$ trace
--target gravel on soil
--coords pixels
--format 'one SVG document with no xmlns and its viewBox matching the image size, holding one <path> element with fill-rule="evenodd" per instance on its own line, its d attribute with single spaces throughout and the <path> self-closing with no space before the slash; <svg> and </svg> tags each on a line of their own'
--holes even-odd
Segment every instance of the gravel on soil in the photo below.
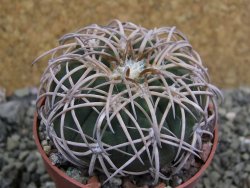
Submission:
<svg viewBox="0 0 250 188">
<path fill-rule="evenodd" d="M 44 167 L 41 157 L 36 148 L 32 135 L 33 115 L 35 110 L 36 88 L 23 88 L 14 92 L 12 96 L 6 97 L 3 89 L 0 90 L 0 178 L 0 188 L 55 188 L 55 184 L 48 175 Z M 225 99 L 224 103 L 220 106 L 219 111 L 220 116 L 219 125 L 219 142 L 215 156 L 210 166 L 206 171 L 196 187 L 199 188 L 219 188 L 223 187 L 232 188 L 250 188 L 250 88 L 246 87 L 227 90 L 223 91 Z M 56 162 L 59 156 L 51 156 Z M 119 179 L 114 178 L 114 182 L 121 183 Z"/>
</svg>

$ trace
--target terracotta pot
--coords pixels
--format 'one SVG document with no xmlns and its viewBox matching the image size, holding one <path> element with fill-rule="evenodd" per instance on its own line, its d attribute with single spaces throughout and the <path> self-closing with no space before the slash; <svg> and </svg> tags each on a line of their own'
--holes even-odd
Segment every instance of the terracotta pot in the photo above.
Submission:
<svg viewBox="0 0 250 188">
<path fill-rule="evenodd" d="M 45 167 L 47 171 L 55 183 L 57 188 L 100 188 L 101 186 L 96 177 L 93 177 L 89 179 L 88 184 L 85 185 L 80 183 L 74 179 L 68 176 L 62 171 L 57 167 L 53 165 L 41 146 L 38 136 L 38 124 L 39 126 L 38 120 L 38 116 L 36 112 L 34 116 L 33 134 L 35 142 L 44 162 Z"/>
<path fill-rule="evenodd" d="M 45 153 L 42 148 L 38 137 L 38 116 L 36 112 L 34 116 L 33 134 L 37 147 L 43 159 L 47 171 L 55 183 L 57 188 L 100 188 L 101 186 L 96 177 L 91 177 L 88 183 L 89 184 L 84 185 L 71 178 L 68 176 L 58 168 L 52 164 L 50 160 Z M 207 168 L 210 164 L 213 158 L 218 142 L 218 129 L 216 128 L 214 132 L 214 137 L 212 149 L 206 162 L 201 168 L 194 176 L 184 183 L 178 186 L 177 188 L 191 188 L 195 186 L 200 178 L 202 174 Z"/>
</svg>

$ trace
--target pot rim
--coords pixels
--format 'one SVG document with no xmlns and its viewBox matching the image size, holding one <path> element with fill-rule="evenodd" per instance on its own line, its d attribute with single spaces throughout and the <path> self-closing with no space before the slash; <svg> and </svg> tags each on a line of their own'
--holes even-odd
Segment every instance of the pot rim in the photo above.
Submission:
<svg viewBox="0 0 250 188">
<path fill-rule="evenodd" d="M 82 187 L 83 188 L 92 187 L 94 183 L 82 184 L 74 179 L 70 177 L 67 175 L 57 167 L 54 164 L 53 166 L 50 160 L 42 148 L 41 144 L 38 137 L 38 115 L 36 111 L 34 115 L 33 128 L 33 137 L 37 146 L 38 150 L 42 157 L 44 161 L 45 162 L 60 176 L 64 178 L 76 186 Z M 211 162 L 215 153 L 218 143 L 218 127 L 216 124 L 214 131 L 213 145 L 210 152 L 209 156 L 207 160 L 202 166 L 197 173 L 185 182 L 175 188 L 183 188 L 188 187 L 194 184 L 197 182 L 205 170 L 207 169 Z M 96 183 L 99 184 L 101 183 Z"/>
</svg>

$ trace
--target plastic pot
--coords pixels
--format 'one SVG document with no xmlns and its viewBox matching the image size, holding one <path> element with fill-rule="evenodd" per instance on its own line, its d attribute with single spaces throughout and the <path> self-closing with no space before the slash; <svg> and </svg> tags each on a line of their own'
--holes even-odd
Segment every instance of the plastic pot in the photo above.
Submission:
<svg viewBox="0 0 250 188">
<path fill-rule="evenodd" d="M 97 178 L 93 177 L 89 180 L 88 184 L 85 185 L 78 182 L 74 179 L 68 176 L 58 168 L 52 164 L 50 160 L 45 153 L 42 148 L 38 137 L 38 125 L 39 125 L 38 121 L 38 117 L 37 113 L 35 113 L 34 118 L 33 130 L 33 134 L 35 142 L 44 162 L 45 166 L 46 169 L 49 174 L 55 183 L 57 188 L 99 188 L 101 187 L 100 182 L 98 182 Z M 212 149 L 206 162 L 196 174 L 191 178 L 187 181 L 177 187 L 178 188 L 191 188 L 195 186 L 200 178 L 202 174 L 207 168 L 210 164 L 213 158 L 218 142 L 218 128 L 216 128 L 214 132 L 214 137 Z"/>
</svg>

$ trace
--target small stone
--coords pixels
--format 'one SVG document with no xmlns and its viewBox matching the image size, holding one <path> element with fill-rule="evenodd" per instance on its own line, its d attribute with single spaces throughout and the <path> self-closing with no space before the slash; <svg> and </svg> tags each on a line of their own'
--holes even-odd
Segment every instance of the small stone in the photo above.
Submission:
<svg viewBox="0 0 250 188">
<path fill-rule="evenodd" d="M 40 176 L 40 181 L 43 183 L 47 181 L 51 181 L 50 176 L 47 174 L 42 174 L 44 175 Z"/>
<path fill-rule="evenodd" d="M 70 167 L 69 167 L 66 172 L 66 173 L 69 177 L 73 178 L 78 181 L 82 183 L 83 178 L 82 177 L 82 172 L 76 168 Z"/>
<path fill-rule="evenodd" d="M 26 158 L 24 162 L 24 163 L 26 167 L 27 169 L 31 163 L 36 160 L 35 157 L 34 152 L 30 152 L 28 156 Z"/>
<path fill-rule="evenodd" d="M 30 180 L 30 174 L 28 172 L 24 172 L 23 174 L 22 172 L 22 181 L 26 182 L 27 184 Z"/>
<path fill-rule="evenodd" d="M 0 103 L 7 101 L 6 100 L 6 89 L 5 89 L 1 87 L 0 88 Z"/>
<path fill-rule="evenodd" d="M 10 157 L 9 153 L 10 154 L 9 152 L 6 156 L 5 154 L 5 160 L 7 164 L 11 164 L 15 162 L 17 160 L 15 159 L 11 157 Z"/>
<path fill-rule="evenodd" d="M 1 188 L 9 188 L 13 187 L 13 185 L 14 177 L 10 177 L 2 178 L 0 175 L 0 178 Z"/>
<path fill-rule="evenodd" d="M 44 174 L 45 172 L 45 168 L 42 160 L 38 160 L 37 163 L 36 167 L 37 165 L 36 172 L 38 174 Z"/>
<path fill-rule="evenodd" d="M 247 164 L 245 168 L 246 173 L 247 172 L 250 172 L 250 164 Z"/>
<path fill-rule="evenodd" d="M 223 181 L 225 182 L 225 187 L 230 187 L 228 186 L 232 185 L 233 179 L 231 178 L 227 178 Z"/>
<path fill-rule="evenodd" d="M 224 177 L 233 177 L 234 176 L 234 172 L 232 171 L 227 171 L 224 173 Z"/>
<path fill-rule="evenodd" d="M 33 118 L 35 110 L 35 107 L 32 106 L 28 107 L 28 108 L 26 112 L 26 115 L 29 117 Z"/>
<path fill-rule="evenodd" d="M 239 90 L 248 95 L 250 94 L 250 87 L 247 87 L 241 86 L 240 85 Z"/>
<path fill-rule="evenodd" d="M 45 182 L 45 184 L 40 187 L 42 188 L 55 188 L 56 187 L 54 182 L 48 181 L 49 182 Z"/>
<path fill-rule="evenodd" d="M 240 145 L 240 143 L 238 139 L 236 139 L 232 142 L 231 147 L 233 150 L 238 150 L 238 149 Z"/>
<path fill-rule="evenodd" d="M 19 148 L 21 151 L 27 149 L 27 146 L 25 142 L 21 142 L 19 145 Z"/>
<path fill-rule="evenodd" d="M 24 165 L 24 164 L 18 161 L 17 160 L 14 164 L 14 165 L 17 170 L 21 169 Z"/>
<path fill-rule="evenodd" d="M 41 143 L 42 146 L 48 146 L 48 141 L 46 140 L 42 140 Z"/>
<path fill-rule="evenodd" d="M 240 178 L 237 176 L 232 176 L 234 177 L 229 177 L 233 179 L 234 184 L 239 185 L 240 183 Z M 228 187 L 229 187 L 229 186 L 228 185 Z"/>
<path fill-rule="evenodd" d="M 33 119 L 30 117 L 26 116 L 24 119 L 24 125 L 27 127 L 31 127 L 31 126 L 33 123 Z"/>
<path fill-rule="evenodd" d="M 27 167 L 27 171 L 31 173 L 32 172 L 36 169 L 36 164 L 37 163 L 33 162 Z"/>
<path fill-rule="evenodd" d="M 0 103 L 0 118 L 6 120 L 8 123 L 12 124 L 13 123 L 17 124 L 21 124 L 23 118 L 26 110 L 26 106 L 23 102 L 19 101 L 9 101 L 5 103 Z"/>
<path fill-rule="evenodd" d="M 243 144 L 241 144 L 240 147 L 240 152 L 244 153 L 245 152 L 247 151 L 247 146 Z"/>
<path fill-rule="evenodd" d="M 36 187 L 35 182 L 34 184 L 33 182 L 29 184 L 27 188 L 37 188 L 37 185 Z"/>
<path fill-rule="evenodd" d="M 45 123 L 40 122 L 40 124 L 38 128 L 39 131 L 41 132 L 46 130 L 46 128 L 44 124 Z"/>
<path fill-rule="evenodd" d="M 244 179 L 248 177 L 249 175 L 250 174 L 246 172 L 242 174 L 242 178 L 244 178 Z"/>
<path fill-rule="evenodd" d="M 248 153 L 244 153 L 242 156 L 242 159 L 247 160 L 245 161 L 249 160 L 250 157 Z"/>
<path fill-rule="evenodd" d="M 24 182 L 20 182 L 19 186 L 20 184 L 20 188 L 27 188 L 28 185 Z"/>
<path fill-rule="evenodd" d="M 218 108 L 220 109 L 218 111 L 221 116 L 225 116 L 226 114 L 226 109 L 222 108 Z"/>
<path fill-rule="evenodd" d="M 3 173 L 1 174 L 5 174 L 11 171 L 15 168 L 15 166 L 12 162 L 11 164 L 9 164 L 3 167 L 1 172 Z"/>
<path fill-rule="evenodd" d="M 218 181 L 216 180 L 220 179 L 220 177 L 221 177 L 219 173 L 215 171 L 212 171 L 211 176 L 210 174 L 212 180 L 213 179 L 214 181 Z"/>
<path fill-rule="evenodd" d="M 51 146 L 43 146 L 43 149 L 47 155 L 49 154 L 51 150 Z"/>
<path fill-rule="evenodd" d="M 17 134 L 13 134 L 12 136 L 7 138 L 7 150 L 10 151 L 16 149 L 19 145 L 20 136 Z"/>
<path fill-rule="evenodd" d="M 24 125 L 25 127 L 20 128 L 19 131 L 20 136 L 26 136 L 24 137 L 29 136 L 27 137 L 31 136 L 30 132 L 32 131 L 28 129 L 30 128 L 25 128 L 27 127 L 31 127 L 32 123 L 30 124 L 29 125 L 24 122 Z"/>
<path fill-rule="evenodd" d="M 228 109 L 232 108 L 232 104 L 233 104 L 232 100 L 231 97 L 228 97 L 228 99 L 231 99 L 231 100 L 225 100 L 224 105 L 226 109 Z"/>
<path fill-rule="evenodd" d="M 203 182 L 204 182 L 205 187 L 208 188 L 212 186 L 210 186 L 210 182 L 209 178 L 204 178 Z"/>
<path fill-rule="evenodd" d="M 31 178 L 31 182 L 39 182 L 39 180 L 41 175 L 37 174 L 34 172 L 30 174 Z"/>
<path fill-rule="evenodd" d="M 213 163 L 211 164 L 214 170 L 221 174 L 223 173 L 223 171 L 220 165 L 220 158 L 215 156 L 213 160 Z"/>
<path fill-rule="evenodd" d="M 31 140 L 26 143 L 26 148 L 29 150 L 34 150 L 36 147 L 35 142 L 34 142 Z"/>
<path fill-rule="evenodd" d="M 61 164 L 60 163 L 60 159 L 57 153 L 51 153 L 49 157 L 49 158 L 51 161 L 53 165 Z"/>
<path fill-rule="evenodd" d="M 233 121 L 235 119 L 236 115 L 236 113 L 234 112 L 229 112 L 226 114 L 226 118 L 230 121 Z"/>
<path fill-rule="evenodd" d="M 40 133 L 38 134 L 39 136 L 40 141 L 41 140 L 45 140 L 46 139 L 46 135 L 42 132 L 38 132 Z"/>
<path fill-rule="evenodd" d="M 247 148 L 247 152 L 250 153 L 250 144 L 248 144 L 246 150 Z"/>
<path fill-rule="evenodd" d="M 5 141 L 7 136 L 7 126 L 3 121 L 2 122 L 0 118 L 0 143 Z"/>
<path fill-rule="evenodd" d="M 123 183 L 122 182 L 121 178 L 115 177 L 110 179 L 110 184 L 112 184 L 114 186 L 119 186 Z"/>
<path fill-rule="evenodd" d="M 173 179 L 173 186 L 175 187 L 181 184 L 182 183 L 182 179 L 181 178 L 177 176 L 173 176 L 172 181 Z"/>
<path fill-rule="evenodd" d="M 18 158 L 20 161 L 24 161 L 27 156 L 28 156 L 29 152 L 30 151 L 22 151 L 22 153 L 21 151 L 18 157 Z"/>
<path fill-rule="evenodd" d="M 0 154 L 0 172 L 3 166 L 4 166 L 6 161 L 4 157 L 5 156 L 1 156 Z"/>
<path fill-rule="evenodd" d="M 234 168 L 236 173 L 237 172 L 241 172 L 243 169 L 245 164 L 242 162 L 240 163 L 238 163 Z"/>
<path fill-rule="evenodd" d="M 246 120 L 246 123 L 249 124 L 250 124 L 250 117 L 248 116 Z M 249 111 L 248 113 L 250 113 Z"/>
<path fill-rule="evenodd" d="M 154 185 L 154 180 L 153 182 L 152 176 L 148 175 L 146 175 L 142 178 L 139 177 L 135 179 L 136 185 L 138 185 L 140 187 L 145 185 L 152 186 Z"/>
<path fill-rule="evenodd" d="M 14 91 L 14 95 L 20 98 L 22 98 L 28 96 L 30 92 L 29 88 L 21 88 L 23 89 L 19 89 Z"/>
</svg>

